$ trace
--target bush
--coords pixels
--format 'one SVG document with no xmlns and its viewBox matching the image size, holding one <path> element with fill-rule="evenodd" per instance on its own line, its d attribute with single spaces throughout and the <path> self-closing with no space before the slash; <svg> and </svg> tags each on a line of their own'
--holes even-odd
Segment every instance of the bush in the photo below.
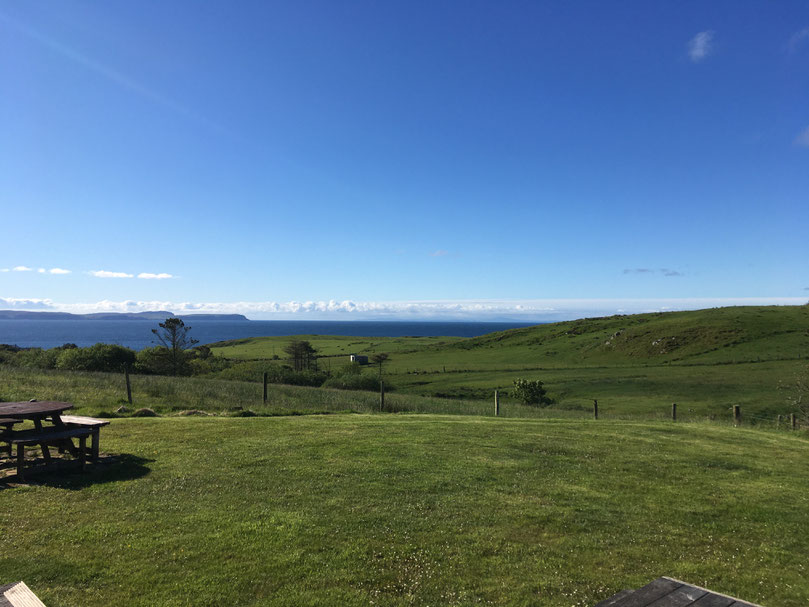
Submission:
<svg viewBox="0 0 809 607">
<path fill-rule="evenodd" d="M 118 345 L 98 343 L 90 347 L 84 348 L 55 349 L 48 352 L 55 352 L 59 355 L 56 364 L 57 369 L 80 371 L 113 372 L 120 372 L 135 363 L 136 357 L 134 350 Z"/>
<path fill-rule="evenodd" d="M 510 394 L 514 398 L 523 404 L 530 405 L 547 406 L 553 401 L 548 397 L 542 381 L 536 380 L 532 380 L 518 379 L 514 381 L 514 386 Z"/>
<path fill-rule="evenodd" d="M 26 368 L 53 369 L 57 367 L 57 361 L 62 351 L 56 349 L 46 350 L 39 348 L 32 348 L 30 349 L 24 349 L 16 353 L 13 358 L 10 358 L 8 362 L 13 365 Z"/>
<path fill-rule="evenodd" d="M 174 369 L 171 351 L 162 345 L 141 350 L 137 354 L 135 366 L 135 371 L 139 373 L 158 375 L 173 375 Z M 180 352 L 181 358 L 177 371 L 177 375 L 184 376 L 191 375 L 193 370 L 190 361 L 193 355 L 189 352 L 185 351 Z"/>
</svg>

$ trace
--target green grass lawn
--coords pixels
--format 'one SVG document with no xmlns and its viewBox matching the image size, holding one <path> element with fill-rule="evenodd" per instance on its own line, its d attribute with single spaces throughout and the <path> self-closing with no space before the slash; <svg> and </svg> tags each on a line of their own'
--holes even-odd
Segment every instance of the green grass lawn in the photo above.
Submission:
<svg viewBox="0 0 809 607">
<path fill-rule="evenodd" d="M 102 450 L 118 455 L 118 462 L 61 479 L 45 477 L 31 486 L 0 485 L 0 581 L 23 579 L 49 606 L 390 605 L 591 605 L 620 588 L 638 586 L 663 574 L 774 607 L 804 606 L 809 600 L 805 555 L 809 554 L 809 442 L 804 435 L 694 423 L 505 419 L 453 416 L 333 415 L 261 418 L 175 418 L 114 420 L 102 433 Z"/>
</svg>

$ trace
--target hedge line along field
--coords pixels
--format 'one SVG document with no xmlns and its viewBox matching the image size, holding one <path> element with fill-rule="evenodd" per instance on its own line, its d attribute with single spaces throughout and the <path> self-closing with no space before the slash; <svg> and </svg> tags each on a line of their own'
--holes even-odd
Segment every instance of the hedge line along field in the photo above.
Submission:
<svg viewBox="0 0 809 607">
<path fill-rule="evenodd" d="M 590 606 L 621 588 L 635 588 L 660 575 L 668 575 L 765 605 L 796 607 L 809 603 L 806 557 L 809 552 L 809 443 L 803 435 L 694 423 L 507 419 L 449 416 L 335 415 L 261 418 L 172 418 L 115 420 L 102 432 L 102 450 L 115 456 L 83 475 L 43 478 L 27 487 L 0 483 L 0 580 L 23 579 L 51 607 L 277 605 L 505 605 Z"/>
</svg>

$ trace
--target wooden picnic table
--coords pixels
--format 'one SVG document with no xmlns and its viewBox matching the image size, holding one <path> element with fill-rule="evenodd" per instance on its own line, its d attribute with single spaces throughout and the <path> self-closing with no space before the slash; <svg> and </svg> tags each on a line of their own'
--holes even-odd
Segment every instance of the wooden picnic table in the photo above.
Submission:
<svg viewBox="0 0 809 607">
<path fill-rule="evenodd" d="M 57 446 L 61 452 L 68 451 L 79 460 L 81 468 L 87 455 L 86 442 L 87 437 L 92 437 L 92 444 L 90 454 L 93 460 L 98 459 L 99 426 L 106 425 L 108 421 L 60 415 L 73 407 L 73 403 L 56 401 L 32 401 L 21 402 L 0 402 L 0 419 L 10 421 L 0 439 L 9 445 L 8 451 L 10 456 L 12 446 L 17 445 L 17 475 L 23 479 L 24 449 L 25 445 L 40 445 L 46 465 L 52 463 L 49 446 Z M 13 423 L 27 419 L 34 423 L 35 430 L 13 430 Z M 53 424 L 44 428 L 42 422 L 48 420 Z M 79 446 L 74 445 L 73 438 L 79 439 Z"/>
<path fill-rule="evenodd" d="M 73 403 L 56 401 L 26 401 L 22 402 L 0 402 L 0 418 L 14 419 L 19 420 L 32 420 L 37 428 L 41 430 L 41 422 L 49 417 L 56 426 L 63 425 L 61 421 L 60 414 L 64 411 L 73 407 Z"/>
</svg>

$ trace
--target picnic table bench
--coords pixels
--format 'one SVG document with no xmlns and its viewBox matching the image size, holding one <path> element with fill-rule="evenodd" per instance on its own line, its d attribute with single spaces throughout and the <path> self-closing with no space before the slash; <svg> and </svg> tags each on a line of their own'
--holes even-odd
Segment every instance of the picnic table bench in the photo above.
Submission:
<svg viewBox="0 0 809 607">
<path fill-rule="evenodd" d="M 6 443 L 8 447 L 3 449 L 11 457 L 16 446 L 16 465 L 18 478 L 24 481 L 25 453 L 25 446 L 40 445 L 46 466 L 52 463 L 49 447 L 57 447 L 62 454 L 67 451 L 77 458 L 79 467 L 83 469 L 87 457 L 96 462 L 99 455 L 99 430 L 110 422 L 106 420 L 80 416 L 61 415 L 62 412 L 73 407 L 71 403 L 48 401 L 31 401 L 27 402 L 0 403 L 0 427 L 4 428 L 0 434 L 0 442 Z M 33 421 L 35 427 L 31 429 L 13 431 L 13 425 L 27 419 Z M 91 445 L 88 451 L 87 444 L 87 437 L 91 437 Z M 42 422 L 50 420 L 51 426 L 43 426 Z M 78 447 L 73 443 L 73 439 L 78 439 Z"/>
</svg>

